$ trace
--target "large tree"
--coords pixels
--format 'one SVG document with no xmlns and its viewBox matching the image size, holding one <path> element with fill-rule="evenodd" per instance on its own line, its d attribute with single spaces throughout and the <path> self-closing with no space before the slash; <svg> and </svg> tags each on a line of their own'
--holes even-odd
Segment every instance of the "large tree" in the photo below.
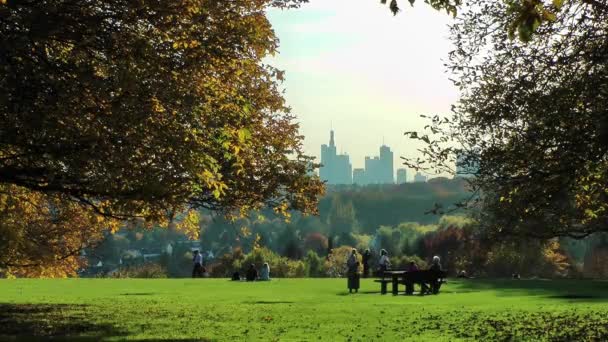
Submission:
<svg viewBox="0 0 608 342">
<path fill-rule="evenodd" d="M 453 115 L 447 118 L 435 117 L 429 126 L 429 135 L 413 133 L 411 137 L 425 141 L 424 158 L 411 164 L 446 171 L 456 155 L 460 156 L 458 164 L 471 167 L 476 175 L 470 182 L 479 195 L 478 209 L 480 224 L 491 232 L 543 238 L 558 236 L 581 237 L 608 230 L 608 62 L 608 9 L 585 2 L 569 2 L 564 4 L 561 12 L 550 24 L 540 27 L 533 40 L 527 43 L 511 39 L 502 28 L 510 21 L 507 3 L 484 0 L 462 13 L 451 31 L 456 48 L 450 55 L 449 67 L 457 76 L 455 81 L 461 91 L 461 99 L 453 108 Z"/>
<path fill-rule="evenodd" d="M 262 61 L 277 51 L 278 41 L 265 15 L 268 5 L 283 8 L 297 6 L 300 0 L 237 0 L 231 1 L 197 0 L 162 1 L 100 0 L 85 1 L 63 0 L 0 0 L 0 178 L 0 189 L 10 200 L 30 196 L 48 204 L 41 206 L 41 213 L 78 204 L 83 211 L 93 210 L 99 215 L 118 219 L 140 217 L 153 221 L 163 221 L 191 208 L 203 207 L 226 212 L 269 205 L 283 212 L 292 209 L 315 212 L 317 195 L 322 191 L 321 181 L 307 175 L 313 166 L 302 150 L 302 138 L 278 87 L 283 73 Z M 0 219 L 0 226 L 8 227 L 8 218 L 19 214 L 3 202 L 5 213 Z M 26 219 L 11 229 L 29 230 Z"/>
<path fill-rule="evenodd" d="M 500 15 L 508 19 L 500 23 L 511 39 L 517 35 L 521 41 L 530 41 L 534 35 L 542 25 L 549 25 L 557 20 L 557 16 L 564 10 L 564 5 L 568 6 L 572 4 L 577 5 L 584 5 L 599 11 L 604 11 L 608 10 L 608 4 L 603 0 L 494 0 L 494 4 L 502 6 Z M 472 7 L 478 7 L 478 1 L 448 0 L 424 0 L 424 2 L 437 10 L 443 10 L 455 17 L 462 10 L 466 11 Z M 383 4 L 388 4 L 390 9 L 395 15 L 401 11 L 400 4 L 406 3 L 406 0 L 379 0 Z M 408 3 L 413 6 L 417 0 L 407 0 Z"/>
</svg>

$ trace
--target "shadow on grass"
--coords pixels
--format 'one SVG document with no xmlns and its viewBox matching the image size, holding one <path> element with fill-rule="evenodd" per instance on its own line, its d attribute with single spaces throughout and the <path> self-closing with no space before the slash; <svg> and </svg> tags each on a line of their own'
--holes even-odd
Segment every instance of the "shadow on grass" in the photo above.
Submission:
<svg viewBox="0 0 608 342">
<path fill-rule="evenodd" d="M 296 302 L 290 301 L 245 301 L 242 303 L 247 304 L 293 304 Z"/>
<path fill-rule="evenodd" d="M 122 293 L 121 296 L 149 296 L 154 295 L 154 293 Z"/>
<path fill-rule="evenodd" d="M 22 304 L 0 303 L 0 340 L 36 340 L 58 338 L 62 340 L 81 341 L 99 341 L 105 338 L 126 336 L 127 332 L 118 329 L 112 325 L 96 323 L 88 321 L 84 314 L 87 306 L 81 305 L 51 304 Z"/>
<path fill-rule="evenodd" d="M 524 295 L 544 297 L 550 299 L 573 301 L 608 302 L 608 282 L 604 281 L 579 280 L 571 279 L 564 280 L 524 279 L 520 280 L 506 279 L 469 279 L 450 282 L 449 292 L 456 293 L 484 291 L 485 290 L 497 291 L 499 295 L 509 296 L 513 295 L 520 296 Z"/>
</svg>

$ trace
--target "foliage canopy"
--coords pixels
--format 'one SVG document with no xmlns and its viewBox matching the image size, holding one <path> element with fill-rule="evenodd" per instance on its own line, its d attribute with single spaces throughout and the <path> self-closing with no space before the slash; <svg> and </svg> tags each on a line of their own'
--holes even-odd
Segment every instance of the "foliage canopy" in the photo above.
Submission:
<svg viewBox="0 0 608 342">
<path fill-rule="evenodd" d="M 64 0 L 36 1 L 11 0 L 0 2 L 0 179 L 0 187 L 9 199 L 46 196 L 51 211 L 78 204 L 101 215 L 120 219 L 140 217 L 150 221 L 165 221 L 190 208 L 205 208 L 227 212 L 270 205 L 283 214 L 292 209 L 315 213 L 317 196 L 322 190 L 322 182 L 306 174 L 315 166 L 302 150 L 302 138 L 278 87 L 283 78 L 283 72 L 263 63 L 264 58 L 276 52 L 278 41 L 265 15 L 267 6 L 285 8 L 297 6 L 300 0 L 238 0 L 226 2 L 205 0 L 155 1 L 98 0 L 83 2 Z M 5 228 L 18 212 L 2 203 L 7 213 L 0 220 Z M 22 221 L 12 229 L 27 231 L 28 222 Z"/>
<path fill-rule="evenodd" d="M 608 11 L 601 6 L 573 1 L 565 3 L 555 20 L 539 28 L 535 39 L 527 43 L 512 40 L 499 28 L 509 22 L 508 4 L 485 0 L 461 14 L 451 32 L 456 48 L 450 55 L 448 66 L 457 76 L 455 83 L 461 89 L 461 100 L 453 108 L 452 118 L 434 117 L 428 127 L 429 135 L 410 133 L 410 137 L 425 141 L 424 158 L 410 163 L 448 171 L 456 155 L 460 156 L 459 165 L 473 168 L 477 176 L 470 183 L 483 200 L 479 205 L 479 222 L 494 232 L 543 238 L 561 236 L 580 238 L 596 232 L 605 231 L 608 214 L 608 107 Z"/>
</svg>

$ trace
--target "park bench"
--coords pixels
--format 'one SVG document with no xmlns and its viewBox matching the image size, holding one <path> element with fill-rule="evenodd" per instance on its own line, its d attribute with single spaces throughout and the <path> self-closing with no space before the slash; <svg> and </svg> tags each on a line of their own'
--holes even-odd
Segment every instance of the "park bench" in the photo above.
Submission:
<svg viewBox="0 0 608 342">
<path fill-rule="evenodd" d="M 398 295 L 398 285 L 402 284 L 406 285 L 406 294 L 413 294 L 413 286 L 417 283 L 421 285 L 421 294 L 425 294 L 428 293 L 423 290 L 426 287 L 421 284 L 431 284 L 429 289 L 430 293 L 437 294 L 441 283 L 447 276 L 447 272 L 443 271 L 425 270 L 413 271 L 409 272 L 402 270 L 393 270 L 389 271 L 385 271 L 380 278 L 374 281 L 381 283 L 381 294 L 387 294 L 387 286 L 390 282 L 392 285 L 392 291 L 393 295 Z"/>
</svg>

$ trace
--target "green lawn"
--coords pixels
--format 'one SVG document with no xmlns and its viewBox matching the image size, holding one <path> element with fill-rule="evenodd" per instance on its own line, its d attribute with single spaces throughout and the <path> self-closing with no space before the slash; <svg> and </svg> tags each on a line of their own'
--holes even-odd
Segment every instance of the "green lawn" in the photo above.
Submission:
<svg viewBox="0 0 608 342">
<path fill-rule="evenodd" d="M 523 280 L 483 281 L 479 280 L 453 281 L 445 285 L 438 296 L 379 295 L 379 285 L 369 280 L 362 280 L 361 293 L 350 295 L 345 289 L 346 281 L 342 279 L 275 279 L 270 282 L 244 283 L 216 279 L 134 280 L 86 279 L 62 280 L 0 280 L 0 340 L 39 337 L 55 337 L 97 340 L 152 339 L 209 340 L 307 340 L 384 340 L 388 341 L 407 340 L 477 340 L 496 341 L 505 340 L 608 341 L 608 282 Z"/>
</svg>

